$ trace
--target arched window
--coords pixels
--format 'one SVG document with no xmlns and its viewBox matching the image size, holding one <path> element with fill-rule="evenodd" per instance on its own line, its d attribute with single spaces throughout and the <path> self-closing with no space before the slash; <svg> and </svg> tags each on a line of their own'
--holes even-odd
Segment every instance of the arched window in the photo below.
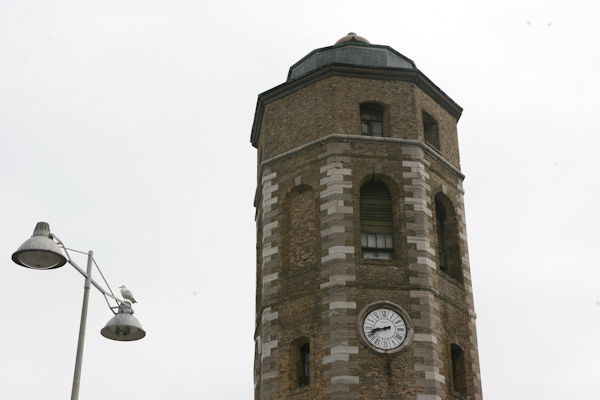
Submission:
<svg viewBox="0 0 600 400">
<path fill-rule="evenodd" d="M 362 257 L 368 259 L 391 259 L 393 255 L 393 220 L 391 196 L 385 184 L 375 181 L 371 181 L 362 186 L 360 192 L 360 216 Z"/>
<path fill-rule="evenodd" d="M 465 362 L 464 353 L 461 347 L 456 344 L 451 344 L 450 354 L 451 358 L 452 380 L 452 389 L 454 393 L 462 397 L 462 395 L 466 394 L 466 366 Z"/>
<path fill-rule="evenodd" d="M 444 271 L 458 281 L 462 281 L 462 273 L 458 233 L 458 226 L 456 217 L 450 200 L 443 193 L 438 193 L 435 197 L 435 217 L 436 249 L 437 264 L 440 270 Z"/>
<path fill-rule="evenodd" d="M 290 364 L 291 382 L 293 387 L 302 387 L 310 385 L 311 381 L 311 370 L 310 347 L 309 339 L 304 336 L 293 341 L 291 345 Z"/>
<path fill-rule="evenodd" d="M 446 246 L 447 248 L 446 239 L 447 234 L 445 231 L 446 216 L 446 212 L 444 207 L 438 199 L 436 198 L 435 206 L 436 210 L 436 229 L 437 251 L 437 259 L 438 267 L 442 270 L 447 271 L 446 256 Z"/>
<path fill-rule="evenodd" d="M 424 135 L 426 143 L 430 145 L 439 151 L 440 149 L 440 145 L 438 125 L 437 121 L 433 117 L 427 113 L 423 111 L 422 115 Z"/>
<path fill-rule="evenodd" d="M 383 121 L 384 109 L 381 105 L 374 103 L 366 103 L 360 105 L 361 127 L 361 131 L 363 135 L 372 136 L 376 136 L 380 137 L 383 136 Z"/>
</svg>

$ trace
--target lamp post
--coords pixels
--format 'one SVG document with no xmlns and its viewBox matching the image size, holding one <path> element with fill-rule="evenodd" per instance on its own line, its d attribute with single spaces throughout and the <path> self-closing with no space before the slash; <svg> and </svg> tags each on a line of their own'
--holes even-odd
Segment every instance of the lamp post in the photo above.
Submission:
<svg viewBox="0 0 600 400">
<path fill-rule="evenodd" d="M 75 366 L 71 396 L 71 400 L 77 400 L 79 396 L 80 381 L 87 317 L 90 287 L 93 286 L 105 296 L 110 297 L 118 303 L 118 307 L 110 307 L 114 316 L 101 331 L 102 335 L 109 339 L 121 341 L 129 341 L 142 339 L 146 333 L 133 315 L 133 310 L 130 303 L 119 298 L 108 292 L 100 285 L 91 278 L 93 262 L 93 253 L 91 249 L 87 254 L 87 266 L 85 271 L 78 266 L 70 257 L 68 250 L 60 240 L 50 232 L 48 222 L 37 222 L 32 237 L 25 241 L 12 256 L 12 260 L 19 265 L 32 269 L 45 270 L 58 268 L 68 263 L 76 269 L 85 278 L 83 299 Z M 118 308 L 118 312 L 114 312 L 113 308 Z"/>
</svg>

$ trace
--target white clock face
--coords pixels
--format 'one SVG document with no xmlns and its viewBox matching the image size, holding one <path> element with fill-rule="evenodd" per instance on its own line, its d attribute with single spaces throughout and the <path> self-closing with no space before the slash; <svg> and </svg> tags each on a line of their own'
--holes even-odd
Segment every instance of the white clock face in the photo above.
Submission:
<svg viewBox="0 0 600 400">
<path fill-rule="evenodd" d="M 366 338 L 371 344 L 378 349 L 386 351 L 398 348 L 405 340 L 407 336 L 407 327 L 403 318 L 395 311 L 385 308 L 378 308 L 368 313 L 363 322 L 363 331 Z"/>
</svg>

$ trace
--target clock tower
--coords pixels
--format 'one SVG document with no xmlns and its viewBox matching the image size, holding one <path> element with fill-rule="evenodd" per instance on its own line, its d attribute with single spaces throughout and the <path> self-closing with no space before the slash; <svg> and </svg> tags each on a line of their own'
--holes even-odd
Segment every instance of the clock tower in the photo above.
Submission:
<svg viewBox="0 0 600 400">
<path fill-rule="evenodd" d="M 388 46 L 373 44 L 351 32 L 332 46 L 316 49 L 291 66 L 286 82 L 259 95 L 251 135 L 252 145 L 258 149 L 258 182 L 255 200 L 257 232 L 256 346 L 254 374 L 256 399 L 410 400 L 482 399 L 474 312 L 469 263 L 457 131 L 462 108 L 419 70 L 413 61 Z"/>
</svg>

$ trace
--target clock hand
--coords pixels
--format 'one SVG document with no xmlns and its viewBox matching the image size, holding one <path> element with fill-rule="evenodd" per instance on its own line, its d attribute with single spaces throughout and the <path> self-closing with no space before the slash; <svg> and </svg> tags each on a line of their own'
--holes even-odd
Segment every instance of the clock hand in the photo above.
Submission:
<svg viewBox="0 0 600 400">
<path fill-rule="evenodd" d="M 388 326 L 384 327 L 380 327 L 374 328 L 369 332 L 372 334 L 378 331 L 382 330 L 386 330 L 391 328 L 391 326 Z"/>
</svg>

